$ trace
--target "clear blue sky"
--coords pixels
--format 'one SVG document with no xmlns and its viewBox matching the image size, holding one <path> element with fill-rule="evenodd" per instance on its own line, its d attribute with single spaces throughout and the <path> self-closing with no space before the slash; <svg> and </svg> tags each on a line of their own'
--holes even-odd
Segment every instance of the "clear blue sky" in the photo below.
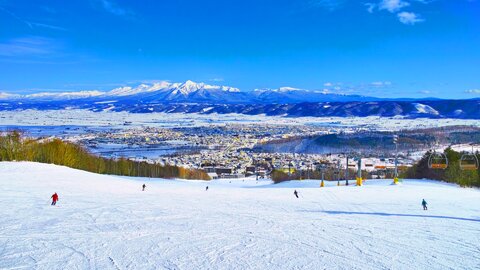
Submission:
<svg viewBox="0 0 480 270">
<path fill-rule="evenodd" d="M 47 1 L 17 0 L 0 0 L 0 91 L 19 93 L 44 91 L 107 90 L 119 86 L 162 80 L 177 82 L 191 80 L 238 87 L 243 90 L 288 86 L 310 89 L 327 89 L 332 92 L 360 94 L 387 97 L 416 97 L 469 98 L 480 97 L 480 0 L 291 0 L 209 0 L 143 0 L 51 0 Z"/>
</svg>

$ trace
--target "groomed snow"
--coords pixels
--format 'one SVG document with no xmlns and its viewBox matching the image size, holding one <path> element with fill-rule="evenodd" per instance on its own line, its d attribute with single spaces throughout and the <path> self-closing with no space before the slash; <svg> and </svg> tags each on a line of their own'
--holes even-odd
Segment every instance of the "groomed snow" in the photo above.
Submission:
<svg viewBox="0 0 480 270">
<path fill-rule="evenodd" d="M 0 269 L 476 269 L 480 268 L 480 190 L 429 181 L 406 181 L 395 187 L 388 180 L 368 181 L 363 187 L 347 186 L 336 187 L 333 183 L 324 188 L 318 188 L 319 181 L 301 181 L 272 185 L 269 181 L 241 180 L 220 180 L 212 182 L 139 179 L 99 175 L 53 165 L 23 162 L 0 162 Z M 57 206 L 50 206 L 50 195 L 58 191 L 60 200 Z M 429 202 L 429 211 L 423 211 L 420 204 L 422 197 Z M 300 199 L 293 197 L 293 189 L 299 190 Z M 146 181 L 147 191 L 141 192 L 141 186 Z"/>
</svg>

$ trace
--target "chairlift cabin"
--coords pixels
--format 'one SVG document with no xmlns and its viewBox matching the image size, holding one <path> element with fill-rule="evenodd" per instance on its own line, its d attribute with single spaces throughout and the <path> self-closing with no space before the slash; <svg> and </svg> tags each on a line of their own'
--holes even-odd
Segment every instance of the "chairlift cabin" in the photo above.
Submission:
<svg viewBox="0 0 480 270">
<path fill-rule="evenodd" d="M 428 167 L 431 169 L 446 169 L 448 166 L 448 160 L 447 156 L 443 153 L 440 153 L 434 152 L 430 154 L 428 161 Z"/>
<path fill-rule="evenodd" d="M 461 156 L 460 163 L 460 169 L 463 170 L 477 170 L 479 166 L 479 163 L 478 159 L 475 154 L 471 153 L 465 153 Z"/>
</svg>

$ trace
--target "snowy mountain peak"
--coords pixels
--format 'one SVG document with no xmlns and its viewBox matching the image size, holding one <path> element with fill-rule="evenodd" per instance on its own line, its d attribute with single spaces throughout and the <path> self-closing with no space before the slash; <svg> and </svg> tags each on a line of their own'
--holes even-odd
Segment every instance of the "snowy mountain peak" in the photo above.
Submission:
<svg viewBox="0 0 480 270">
<path fill-rule="evenodd" d="M 276 89 L 270 88 L 265 88 L 255 89 L 254 92 L 262 93 L 271 92 L 284 92 L 300 91 L 304 91 L 309 92 L 309 90 L 302 89 L 298 88 L 291 87 L 285 86 L 287 87 L 274 88 Z"/>
<path fill-rule="evenodd" d="M 204 84 L 202 83 L 197 83 L 190 80 L 187 80 L 187 81 L 183 83 L 183 86 L 187 88 L 196 88 L 201 86 L 202 85 Z"/>
<path fill-rule="evenodd" d="M 227 86 L 209 85 L 202 82 L 203 83 L 197 83 L 190 80 L 187 80 L 187 81 L 181 84 L 174 84 L 172 88 L 177 88 L 175 89 L 177 93 L 181 93 L 186 96 L 193 93 L 197 92 L 201 90 L 205 91 L 216 90 L 220 90 L 226 92 L 239 92 L 241 91 L 237 88 Z"/>
<path fill-rule="evenodd" d="M 172 83 L 165 81 L 159 81 L 161 82 L 156 82 L 151 86 L 150 87 L 150 91 L 155 91 L 169 88 L 172 84 Z"/>
<path fill-rule="evenodd" d="M 21 96 L 20 95 L 5 93 L 7 92 L 0 92 L 0 99 L 9 99 L 13 98 Z"/>
<path fill-rule="evenodd" d="M 50 100 L 64 100 L 84 98 L 95 97 L 101 96 L 105 93 L 100 91 L 94 90 L 88 91 L 66 92 L 44 92 L 31 94 L 21 95 L 16 94 L 0 93 L 0 99 L 29 99 Z"/>
<path fill-rule="evenodd" d="M 38 97 L 48 97 L 52 96 L 60 98 L 77 98 L 92 97 L 99 96 L 104 94 L 104 92 L 93 90 L 90 91 L 86 90 L 87 91 L 68 92 L 54 93 L 44 92 L 46 93 L 31 94 L 27 96 L 31 98 Z"/>
<path fill-rule="evenodd" d="M 107 95 L 112 96 L 126 96 L 138 94 L 147 92 L 151 92 L 160 90 L 165 89 L 173 85 L 169 82 L 165 81 L 162 81 L 154 83 L 151 85 L 143 83 L 135 87 L 132 87 L 128 86 L 116 88 L 106 93 Z"/>
<path fill-rule="evenodd" d="M 240 89 L 228 86 L 211 85 L 203 83 L 197 83 L 189 80 L 180 85 L 179 88 L 184 91 L 182 92 L 191 93 L 200 90 L 219 90 L 227 92 L 240 92 Z"/>
<path fill-rule="evenodd" d="M 203 83 L 196 83 L 190 80 L 187 80 L 187 81 L 183 83 L 177 88 L 179 92 L 186 96 L 187 95 L 196 91 L 200 89 L 204 88 L 205 84 Z"/>
<path fill-rule="evenodd" d="M 233 87 L 226 86 L 222 86 L 222 90 L 228 92 L 240 92 L 240 89 Z"/>
<path fill-rule="evenodd" d="M 413 103 L 413 104 L 415 108 L 416 109 L 412 112 L 415 113 L 422 114 L 426 114 L 439 115 L 439 112 L 433 108 L 431 106 L 420 103 Z"/>
<path fill-rule="evenodd" d="M 302 89 L 292 87 L 280 87 L 278 90 L 278 91 L 283 92 L 295 91 L 304 90 Z"/>
</svg>

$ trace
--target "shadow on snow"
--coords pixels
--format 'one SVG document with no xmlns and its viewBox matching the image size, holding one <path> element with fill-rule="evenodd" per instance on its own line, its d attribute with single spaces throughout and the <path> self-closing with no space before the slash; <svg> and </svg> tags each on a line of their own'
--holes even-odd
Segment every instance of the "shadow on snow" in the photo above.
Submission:
<svg viewBox="0 0 480 270">
<path fill-rule="evenodd" d="M 480 219 L 469 218 L 455 217 L 450 216 L 430 215 L 408 214 L 387 213 L 377 212 L 362 212 L 340 211 L 304 211 L 307 212 L 321 212 L 334 215 L 337 214 L 342 215 L 365 215 L 384 216 L 388 216 L 409 217 L 417 217 L 430 218 L 445 219 L 458 220 L 467 221 L 480 222 Z"/>
</svg>

